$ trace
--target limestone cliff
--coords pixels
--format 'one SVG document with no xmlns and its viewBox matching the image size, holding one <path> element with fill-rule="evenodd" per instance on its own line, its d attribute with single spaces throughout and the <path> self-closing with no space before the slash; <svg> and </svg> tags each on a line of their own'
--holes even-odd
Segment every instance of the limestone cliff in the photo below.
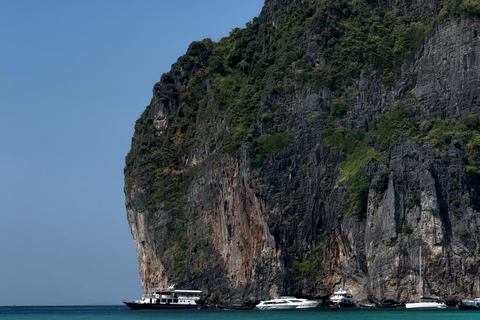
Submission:
<svg viewBox="0 0 480 320">
<path fill-rule="evenodd" d="M 203 289 L 212 301 L 256 300 L 282 294 L 314 297 L 325 296 L 342 287 L 353 291 L 356 299 L 414 300 L 422 289 L 426 295 L 457 297 L 479 296 L 480 193 L 480 69 L 479 6 L 463 0 L 457 8 L 449 1 L 340 0 L 334 1 L 267 0 L 259 16 L 217 43 L 207 39 L 194 43 L 154 87 L 151 103 L 137 122 L 125 169 L 126 212 L 134 238 L 143 290 L 175 283 L 180 287 Z M 422 250 L 424 276 L 421 285 L 418 280 L 419 246 Z"/>
</svg>

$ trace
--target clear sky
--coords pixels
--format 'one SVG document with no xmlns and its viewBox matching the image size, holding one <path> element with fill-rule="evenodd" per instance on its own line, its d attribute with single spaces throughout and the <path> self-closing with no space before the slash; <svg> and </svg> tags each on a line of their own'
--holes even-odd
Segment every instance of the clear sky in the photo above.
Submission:
<svg viewBox="0 0 480 320">
<path fill-rule="evenodd" d="M 208 38 L 219 40 L 236 27 L 242 27 L 261 12 L 262 0 L 0 0 L 0 305 L 121 304 L 122 297 L 133 300 L 142 296 L 134 247 L 126 218 L 123 189 L 123 170 L 125 157 L 129 149 L 135 121 L 150 102 L 153 86 L 193 41 Z"/>
</svg>

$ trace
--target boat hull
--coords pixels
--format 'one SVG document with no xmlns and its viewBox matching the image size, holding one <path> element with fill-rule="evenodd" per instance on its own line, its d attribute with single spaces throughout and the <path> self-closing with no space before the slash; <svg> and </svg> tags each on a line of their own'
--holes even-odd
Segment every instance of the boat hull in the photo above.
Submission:
<svg viewBox="0 0 480 320">
<path fill-rule="evenodd" d="M 465 310 L 476 310 L 480 309 L 480 303 L 479 301 L 471 300 L 463 300 L 457 303 L 459 304 L 456 305 L 456 309 Z"/>
<path fill-rule="evenodd" d="M 264 311 L 271 310 L 283 310 L 296 309 L 297 307 L 298 306 L 285 305 L 281 305 L 283 306 L 278 306 L 260 307 L 256 306 L 255 310 L 260 310 Z"/>
<path fill-rule="evenodd" d="M 338 306 L 345 308 L 353 307 L 357 306 L 353 303 L 349 302 L 330 302 L 329 305 L 340 305 Z"/>
<path fill-rule="evenodd" d="M 133 310 L 159 310 L 190 309 L 202 309 L 203 306 L 199 304 L 164 304 L 144 303 L 130 302 L 124 301 L 123 303 L 129 307 Z"/>
<path fill-rule="evenodd" d="M 339 304 L 340 306 L 345 308 L 345 307 L 349 308 L 347 307 L 355 307 L 355 304 L 354 303 L 346 302 L 340 302 Z"/>
<path fill-rule="evenodd" d="M 319 305 L 321 301 L 302 299 L 297 298 L 293 297 L 281 297 L 270 300 L 262 301 L 255 307 L 255 310 L 285 310 L 302 309 L 306 309 L 315 308 Z"/>
<path fill-rule="evenodd" d="M 338 311 L 340 309 L 340 305 L 328 305 L 326 309 L 332 311 Z"/>
<path fill-rule="evenodd" d="M 479 310 L 479 307 L 475 306 L 465 305 L 460 305 L 458 306 L 457 304 L 456 309 L 463 310 Z"/>
<path fill-rule="evenodd" d="M 260 306 L 261 307 L 258 306 L 254 309 L 257 310 L 264 310 L 262 311 L 271 310 L 291 310 L 306 309 L 310 309 L 315 308 L 320 304 L 318 303 L 314 304 L 308 305 L 280 305 L 264 307 Z"/>
<path fill-rule="evenodd" d="M 397 303 L 399 304 L 378 304 L 374 307 L 376 308 L 385 309 L 387 309 L 401 308 L 405 307 L 405 304 Z"/>
<path fill-rule="evenodd" d="M 410 309 L 445 309 L 446 307 L 447 306 L 443 303 L 431 302 L 420 302 L 416 303 L 407 303 L 405 304 L 405 308 Z"/>
</svg>

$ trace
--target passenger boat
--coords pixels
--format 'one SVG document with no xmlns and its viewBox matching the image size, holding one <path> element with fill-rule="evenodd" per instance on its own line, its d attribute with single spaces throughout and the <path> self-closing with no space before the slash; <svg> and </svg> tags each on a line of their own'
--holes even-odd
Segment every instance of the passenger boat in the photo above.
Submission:
<svg viewBox="0 0 480 320">
<path fill-rule="evenodd" d="M 175 286 L 171 286 L 166 289 L 161 290 L 157 289 L 153 290 L 150 294 L 143 295 L 142 299 L 133 301 L 123 301 L 127 306 L 134 310 L 139 309 L 199 309 L 203 308 L 203 304 L 201 298 L 202 291 L 198 290 L 178 290 L 173 287 Z"/>
<path fill-rule="evenodd" d="M 287 296 L 276 298 L 269 300 L 261 301 L 255 308 L 255 310 L 271 310 L 292 309 L 302 309 L 313 308 L 317 307 L 320 303 L 320 301 L 293 297 Z"/>
<path fill-rule="evenodd" d="M 340 290 L 342 291 L 335 291 L 333 295 L 331 296 L 330 297 L 329 304 L 337 304 L 341 306 L 342 307 L 354 307 L 355 305 L 352 293 L 344 290 Z"/>
</svg>

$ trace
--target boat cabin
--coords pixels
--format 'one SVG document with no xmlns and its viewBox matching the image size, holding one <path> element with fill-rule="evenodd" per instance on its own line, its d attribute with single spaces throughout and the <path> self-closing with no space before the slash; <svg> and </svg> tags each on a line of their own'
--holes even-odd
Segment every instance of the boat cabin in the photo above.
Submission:
<svg viewBox="0 0 480 320">
<path fill-rule="evenodd" d="M 151 292 L 151 294 L 145 295 L 142 298 L 143 303 L 154 304 L 194 304 L 201 299 L 201 290 L 177 290 L 170 288 L 165 290 L 160 290 L 156 289 Z"/>
<path fill-rule="evenodd" d="M 342 302 L 346 301 L 350 301 L 353 299 L 353 295 L 349 292 L 345 291 L 336 291 L 338 292 L 334 292 L 333 297 L 332 295 L 331 300 L 338 300 Z"/>
</svg>

